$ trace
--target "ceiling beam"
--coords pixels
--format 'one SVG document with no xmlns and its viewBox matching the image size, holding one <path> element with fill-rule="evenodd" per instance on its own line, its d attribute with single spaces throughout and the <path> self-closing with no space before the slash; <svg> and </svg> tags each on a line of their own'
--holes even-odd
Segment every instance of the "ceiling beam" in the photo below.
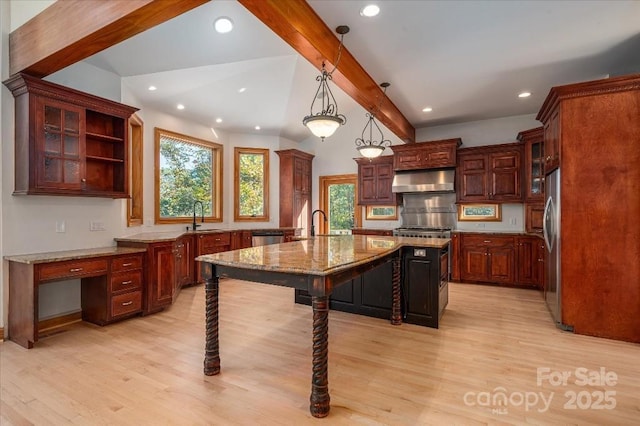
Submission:
<svg viewBox="0 0 640 426">
<path fill-rule="evenodd" d="M 90 56 L 135 35 L 205 3 L 210 0 L 108 0 L 58 0 L 9 35 L 10 76 L 21 71 L 37 77 L 44 77 Z"/>
<path fill-rule="evenodd" d="M 329 63 L 336 59 L 339 45 L 339 40 L 334 31 L 325 24 L 305 0 L 239 0 L 239 2 L 318 69 L 322 68 L 322 61 Z M 380 111 L 376 113 L 376 118 L 401 139 L 408 143 L 415 142 L 415 129 L 365 70 L 343 45 L 339 66 L 333 75 L 333 82 L 369 112 L 379 105 L 380 99 L 384 99 Z"/>
</svg>

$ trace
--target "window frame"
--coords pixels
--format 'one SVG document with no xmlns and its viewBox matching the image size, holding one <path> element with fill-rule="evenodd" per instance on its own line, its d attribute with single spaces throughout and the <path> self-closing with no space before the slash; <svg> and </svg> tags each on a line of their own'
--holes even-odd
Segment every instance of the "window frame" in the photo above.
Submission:
<svg viewBox="0 0 640 426">
<path fill-rule="evenodd" d="M 256 148 L 234 147 L 234 222 L 267 222 L 270 220 L 269 207 L 269 199 L 270 195 L 269 188 L 269 149 L 261 148 Z M 240 156 L 243 154 L 257 154 L 262 155 L 264 159 L 263 164 L 263 215 L 259 216 L 240 216 Z"/>
<path fill-rule="evenodd" d="M 189 216 L 168 218 L 160 216 L 160 140 L 163 135 L 212 150 L 212 162 L 213 174 L 212 197 L 213 203 L 211 211 L 209 215 L 204 217 L 204 222 L 209 223 L 218 223 L 223 221 L 223 145 L 218 143 L 186 135 L 155 127 L 154 130 L 154 146 L 155 168 L 154 172 L 155 210 L 155 224 L 191 223 L 193 219 Z M 198 221 L 200 221 L 200 215 L 198 215 Z"/>
<path fill-rule="evenodd" d="M 331 185 L 350 184 L 354 184 L 354 228 L 358 228 L 362 227 L 362 210 L 361 206 L 357 204 L 359 187 L 357 174 L 342 174 L 338 175 L 327 175 L 319 177 L 319 186 L 320 190 L 319 199 L 319 207 L 330 217 L 329 200 L 329 188 Z M 328 225 L 328 220 L 326 225 L 324 220 L 318 220 L 318 232 L 316 233 L 324 234 L 329 232 Z"/>
</svg>

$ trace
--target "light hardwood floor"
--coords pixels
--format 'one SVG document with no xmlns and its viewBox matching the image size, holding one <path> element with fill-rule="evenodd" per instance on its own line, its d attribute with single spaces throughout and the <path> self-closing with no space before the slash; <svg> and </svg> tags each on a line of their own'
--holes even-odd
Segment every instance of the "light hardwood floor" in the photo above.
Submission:
<svg viewBox="0 0 640 426">
<path fill-rule="evenodd" d="M 451 283 L 450 302 L 439 330 L 404 324 L 396 328 L 387 321 L 336 312 L 329 313 L 329 377 L 331 412 L 326 419 L 313 419 L 308 411 L 311 374 L 311 308 L 293 304 L 293 289 L 228 280 L 221 281 L 220 334 L 222 374 L 208 378 L 202 374 L 204 334 L 204 287 L 184 288 L 173 307 L 162 313 L 102 327 L 82 322 L 40 340 L 30 351 L 10 342 L 0 343 L 1 392 L 0 425 L 55 424 L 110 425 L 300 425 L 545 424 L 640 424 L 640 345 L 576 335 L 555 329 L 539 292 L 533 291 Z M 616 383 L 580 385 L 578 368 L 617 374 Z M 572 373 L 564 384 L 537 383 L 537 368 L 548 368 L 553 377 L 565 371 Z M 502 394 L 509 398 L 504 406 L 492 405 L 493 397 Z M 600 400 L 602 406 L 616 405 L 613 409 L 590 408 Z M 540 399 L 540 395 L 552 400 L 548 410 Z M 578 399 L 572 404 L 572 391 Z M 526 408 L 522 398 L 532 404 Z"/>
</svg>

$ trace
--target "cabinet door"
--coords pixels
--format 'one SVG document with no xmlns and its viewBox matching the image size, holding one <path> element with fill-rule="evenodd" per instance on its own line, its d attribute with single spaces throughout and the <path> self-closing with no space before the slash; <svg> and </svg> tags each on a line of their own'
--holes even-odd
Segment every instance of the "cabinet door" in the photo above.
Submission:
<svg viewBox="0 0 640 426">
<path fill-rule="evenodd" d="M 189 236 L 187 237 L 183 237 L 178 240 L 180 258 L 177 263 L 177 267 L 180 271 L 179 278 L 177 285 L 178 289 L 183 286 L 193 284 L 195 281 L 195 254 L 193 238 Z"/>
<path fill-rule="evenodd" d="M 309 224 L 310 211 L 310 207 L 309 194 L 301 193 L 294 193 L 293 199 L 294 203 L 293 214 L 294 220 L 293 227 L 300 228 L 302 229 L 302 235 L 306 235 L 307 229 L 309 229 L 310 223 Z"/>
<path fill-rule="evenodd" d="M 544 145 L 542 137 L 538 139 L 528 141 L 525 147 L 526 184 L 525 197 L 528 201 L 544 201 L 544 183 L 545 177 L 544 158 Z"/>
<path fill-rule="evenodd" d="M 456 166 L 456 145 L 449 145 L 447 146 L 441 146 L 436 149 L 428 150 L 425 153 L 422 163 L 425 168 L 452 167 Z"/>
<path fill-rule="evenodd" d="M 488 159 L 486 155 L 482 154 L 461 156 L 458 171 L 459 176 L 460 188 L 458 195 L 460 201 L 483 201 L 487 199 L 488 190 L 487 181 L 487 163 Z"/>
<path fill-rule="evenodd" d="M 545 263 L 545 256 L 549 253 L 546 249 L 544 241 L 538 237 L 536 244 L 536 263 L 537 261 L 536 282 L 537 286 L 542 290 L 545 290 L 546 286 Z"/>
<path fill-rule="evenodd" d="M 556 109 L 551 115 L 544 127 L 545 164 L 544 165 L 546 174 L 548 174 L 559 167 L 560 155 L 560 147 L 559 118 L 559 109 Z"/>
<path fill-rule="evenodd" d="M 367 165 L 359 165 L 359 204 L 365 205 L 371 203 L 375 203 L 377 200 L 377 194 L 378 190 L 377 185 L 377 180 L 376 176 L 377 166 L 373 164 Z"/>
<path fill-rule="evenodd" d="M 147 288 L 147 311 L 150 312 L 156 311 L 172 303 L 174 294 L 176 275 L 174 249 L 173 244 L 159 244 L 153 246 L 151 250 L 151 257 L 152 263 L 149 268 L 151 272 Z"/>
<path fill-rule="evenodd" d="M 85 174 L 84 109 L 68 104 L 42 98 L 37 98 L 36 131 L 37 160 L 36 173 L 36 185 L 40 188 L 47 188 L 73 190 L 81 190 L 85 181 Z"/>
<path fill-rule="evenodd" d="M 512 152 L 494 153 L 489 155 L 490 169 L 491 188 L 489 195 L 489 200 L 506 201 L 522 201 L 521 164 L 521 153 L 518 151 L 510 151 Z"/>
<path fill-rule="evenodd" d="M 489 275 L 488 272 L 488 253 L 486 247 L 472 246 L 463 246 L 461 250 L 461 255 L 462 259 L 461 266 L 461 277 L 464 280 L 479 281 L 486 281 Z"/>
<path fill-rule="evenodd" d="M 294 158 L 294 191 L 297 191 L 305 193 L 309 193 L 311 190 L 311 182 L 310 161 L 304 159 L 298 158 Z"/>
<path fill-rule="evenodd" d="M 517 241 L 517 276 L 516 281 L 520 284 L 525 284 L 536 285 L 538 278 L 537 276 L 538 272 L 537 251 L 537 238 L 520 237 Z"/>
<path fill-rule="evenodd" d="M 378 164 L 376 168 L 376 174 L 377 178 L 376 187 L 376 202 L 380 204 L 396 205 L 395 199 L 395 195 L 392 191 L 392 183 L 394 174 L 393 171 L 393 166 L 390 162 L 389 164 Z"/>
<path fill-rule="evenodd" d="M 543 227 L 544 205 L 543 203 L 525 203 L 525 228 L 528 233 L 537 233 L 542 234 Z"/>
<path fill-rule="evenodd" d="M 490 247 L 486 250 L 489 258 L 489 273 L 488 278 L 490 282 L 503 283 L 515 283 L 515 278 L 514 265 L 515 259 L 513 246 L 508 247 Z"/>
<path fill-rule="evenodd" d="M 397 170 L 409 170 L 418 169 L 423 167 L 422 162 L 421 149 L 415 149 L 413 150 L 405 150 L 398 152 L 394 154 L 394 168 Z"/>
</svg>

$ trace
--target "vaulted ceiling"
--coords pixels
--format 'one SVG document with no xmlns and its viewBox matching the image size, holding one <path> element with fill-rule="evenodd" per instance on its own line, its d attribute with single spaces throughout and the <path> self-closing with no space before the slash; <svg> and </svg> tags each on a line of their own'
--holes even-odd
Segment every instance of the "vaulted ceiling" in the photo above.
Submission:
<svg viewBox="0 0 640 426">
<path fill-rule="evenodd" d="M 309 5 L 329 28 L 347 24 L 352 30 L 344 36 L 344 45 L 375 82 L 391 82 L 387 95 L 414 128 L 516 115 L 536 113 L 551 87 L 575 82 L 640 71 L 640 1 L 414 1 L 309 0 Z M 234 132 L 261 132 L 300 141 L 310 136 L 300 121 L 307 115 L 316 90 L 318 70 L 237 1 L 214 0 L 85 59 L 88 63 L 122 76 L 124 84 L 145 104 L 174 115 L 184 115 L 204 125 Z M 334 91 L 341 113 L 357 117 L 364 123 L 364 108 L 337 87 Z M 231 17 L 235 30 L 226 34 L 215 33 L 212 21 L 221 16 Z M 369 19 L 360 15 L 360 10 L 366 3 L 377 3 L 381 10 L 378 16 Z M 529 98 L 517 98 L 522 91 L 532 92 Z M 178 103 L 185 105 L 184 111 L 175 110 Z M 434 111 L 427 113 L 421 111 L 430 106 Z M 150 85 L 157 86 L 157 91 L 148 91 Z"/>
</svg>

